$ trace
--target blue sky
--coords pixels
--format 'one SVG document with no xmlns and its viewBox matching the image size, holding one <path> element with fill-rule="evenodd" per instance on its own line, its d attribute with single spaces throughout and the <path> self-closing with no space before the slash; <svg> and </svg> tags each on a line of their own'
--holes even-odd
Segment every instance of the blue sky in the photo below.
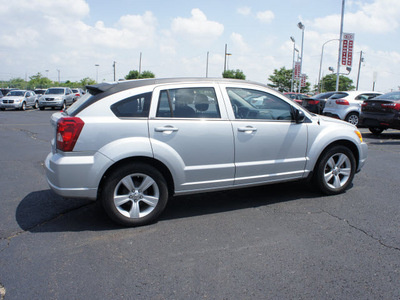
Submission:
<svg viewBox="0 0 400 300">
<path fill-rule="evenodd" d="M 75 81 L 87 77 L 95 79 L 98 73 L 98 82 L 113 80 L 113 61 L 116 61 L 116 79 L 123 78 L 130 70 L 139 68 L 139 57 L 142 52 L 142 70 L 151 70 L 158 77 L 205 76 L 207 53 L 209 51 L 209 77 L 220 77 L 223 70 L 225 43 L 231 55 L 228 60 L 229 69 L 242 69 L 249 80 L 268 83 L 268 78 L 275 69 L 292 67 L 293 44 L 290 40 L 290 35 L 296 39 L 296 47 L 300 50 L 301 32 L 296 25 L 301 21 L 305 26 L 303 72 L 307 74 L 311 84 L 316 84 L 318 77 L 322 43 L 338 38 L 340 27 L 341 0 L 221 1 L 168 1 L 150 0 L 146 1 L 126 0 L 0 0 L 2 15 L 0 19 L 0 80 L 6 80 L 17 77 L 27 78 L 39 72 L 56 81 L 60 70 L 61 80 Z M 377 78 L 375 89 L 384 92 L 400 89 L 400 49 L 399 44 L 400 0 L 374 0 L 356 1 L 346 0 L 344 24 L 344 31 L 355 33 L 355 50 L 352 73 L 348 76 L 356 82 L 360 51 L 364 52 L 364 62 L 361 66 L 360 89 L 371 90 L 375 73 Z M 337 61 L 338 43 L 334 41 L 325 45 L 322 73 L 326 75 L 330 66 L 336 69 Z"/>
</svg>

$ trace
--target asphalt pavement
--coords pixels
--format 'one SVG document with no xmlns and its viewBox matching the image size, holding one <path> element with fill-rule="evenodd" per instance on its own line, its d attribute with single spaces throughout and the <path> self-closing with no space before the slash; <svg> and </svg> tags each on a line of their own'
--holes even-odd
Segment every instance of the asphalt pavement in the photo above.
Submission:
<svg viewBox="0 0 400 300">
<path fill-rule="evenodd" d="M 158 223 L 138 228 L 124 228 L 112 223 L 96 203 L 78 199 L 63 199 L 52 192 L 46 183 L 43 162 L 50 149 L 51 131 L 49 119 L 53 111 L 0 111 L 0 299 L 265 299 L 400 299 L 400 179 L 400 131 L 390 130 L 377 137 L 362 129 L 364 138 L 370 147 L 368 161 L 360 173 L 356 175 L 352 186 L 346 193 L 335 196 L 324 196 L 303 183 L 291 183 L 172 198 Z"/>
</svg>

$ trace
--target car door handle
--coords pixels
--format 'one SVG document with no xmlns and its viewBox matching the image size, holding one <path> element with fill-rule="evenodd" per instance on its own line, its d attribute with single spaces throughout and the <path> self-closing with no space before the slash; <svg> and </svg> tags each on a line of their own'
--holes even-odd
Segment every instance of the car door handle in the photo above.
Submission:
<svg viewBox="0 0 400 300">
<path fill-rule="evenodd" d="M 251 126 L 247 126 L 245 127 L 239 127 L 238 130 L 239 132 L 243 132 L 247 133 L 256 132 L 257 130 L 258 129 Z"/>
<path fill-rule="evenodd" d="M 170 133 L 178 131 L 178 128 L 171 126 L 165 126 L 161 127 L 157 127 L 155 128 L 155 132 L 162 132 L 170 134 Z"/>
</svg>

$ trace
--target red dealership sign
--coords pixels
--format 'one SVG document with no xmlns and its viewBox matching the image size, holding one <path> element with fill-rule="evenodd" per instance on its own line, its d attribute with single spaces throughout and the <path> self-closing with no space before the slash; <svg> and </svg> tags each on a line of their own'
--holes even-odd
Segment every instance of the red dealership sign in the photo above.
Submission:
<svg viewBox="0 0 400 300">
<path fill-rule="evenodd" d="M 301 72 L 301 63 L 299 62 L 295 62 L 294 72 L 294 76 L 296 80 L 299 79 Z"/>
<path fill-rule="evenodd" d="M 352 66 L 353 51 L 354 45 L 354 33 L 343 33 L 342 50 L 342 60 L 341 58 L 342 65 L 347 66 Z"/>
</svg>

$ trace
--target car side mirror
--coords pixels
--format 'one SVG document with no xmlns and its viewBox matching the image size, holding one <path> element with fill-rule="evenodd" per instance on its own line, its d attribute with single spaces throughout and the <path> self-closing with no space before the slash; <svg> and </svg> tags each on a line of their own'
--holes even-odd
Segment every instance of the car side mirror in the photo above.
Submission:
<svg viewBox="0 0 400 300">
<path fill-rule="evenodd" d="M 304 122 L 306 117 L 303 111 L 301 110 L 296 109 L 294 114 L 295 120 L 297 124 L 302 123 Z"/>
</svg>

